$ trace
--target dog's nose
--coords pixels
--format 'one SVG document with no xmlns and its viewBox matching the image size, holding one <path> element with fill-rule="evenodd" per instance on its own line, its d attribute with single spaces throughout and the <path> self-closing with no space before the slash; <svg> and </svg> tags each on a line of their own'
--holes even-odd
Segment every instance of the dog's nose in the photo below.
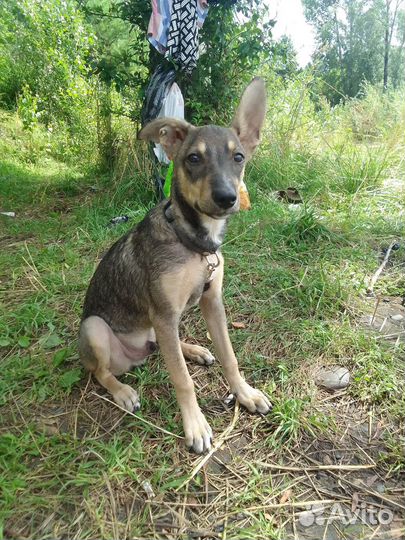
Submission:
<svg viewBox="0 0 405 540">
<path fill-rule="evenodd" d="M 223 209 L 227 209 L 233 206 L 237 199 L 236 191 L 227 189 L 228 190 L 214 190 L 212 194 L 213 199 L 216 204 Z"/>
</svg>

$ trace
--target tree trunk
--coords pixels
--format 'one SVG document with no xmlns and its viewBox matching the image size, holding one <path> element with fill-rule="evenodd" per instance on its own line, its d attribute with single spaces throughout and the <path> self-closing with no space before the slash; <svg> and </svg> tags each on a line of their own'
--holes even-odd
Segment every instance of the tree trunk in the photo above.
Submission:
<svg viewBox="0 0 405 540">
<path fill-rule="evenodd" d="M 384 61 L 383 82 L 383 91 L 384 93 L 387 89 L 388 85 L 388 75 L 389 53 L 389 42 L 388 40 L 389 32 L 387 27 L 385 34 L 384 45 Z"/>
<path fill-rule="evenodd" d="M 100 82 L 98 96 L 98 116 L 97 120 L 99 153 L 101 161 L 102 167 L 106 169 L 111 169 L 113 165 L 113 159 L 114 155 L 113 146 L 112 119 L 111 88 L 111 81 Z"/>
<path fill-rule="evenodd" d="M 390 1 L 386 0 L 386 16 L 385 25 L 384 48 L 384 57 L 383 80 L 383 92 L 387 91 L 388 83 L 388 68 L 389 62 L 390 36 L 389 19 Z"/>
<path fill-rule="evenodd" d="M 391 9 L 391 4 L 392 0 L 385 0 L 386 8 L 386 24 L 384 46 L 384 62 L 383 85 L 383 91 L 386 92 L 388 85 L 388 78 L 389 56 L 392 40 L 394 30 L 398 11 L 400 7 L 404 0 L 396 0 L 394 9 L 390 21 Z"/>
</svg>

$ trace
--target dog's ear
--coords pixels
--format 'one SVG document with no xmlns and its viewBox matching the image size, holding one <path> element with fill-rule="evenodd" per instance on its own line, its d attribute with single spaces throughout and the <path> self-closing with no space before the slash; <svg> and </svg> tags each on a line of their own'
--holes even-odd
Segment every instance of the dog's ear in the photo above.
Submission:
<svg viewBox="0 0 405 540">
<path fill-rule="evenodd" d="M 260 141 L 260 133 L 265 118 L 266 108 L 266 93 L 264 81 L 257 77 L 248 85 L 243 94 L 239 105 L 237 109 L 231 126 L 236 132 L 247 154 L 247 159 L 251 156 Z"/>
<path fill-rule="evenodd" d="M 138 139 L 153 141 L 161 144 L 169 159 L 173 159 L 178 150 L 185 139 L 189 131 L 193 126 L 185 121 L 175 118 L 171 118 L 167 117 L 154 120 L 146 125 L 138 134 Z"/>
</svg>

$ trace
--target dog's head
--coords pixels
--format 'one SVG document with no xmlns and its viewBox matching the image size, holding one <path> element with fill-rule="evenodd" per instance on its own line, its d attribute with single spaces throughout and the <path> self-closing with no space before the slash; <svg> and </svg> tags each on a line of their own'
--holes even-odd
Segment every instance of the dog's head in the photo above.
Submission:
<svg viewBox="0 0 405 540">
<path fill-rule="evenodd" d="M 162 118 L 154 120 L 143 128 L 137 138 L 156 142 L 161 144 L 169 158 L 173 160 L 175 173 L 174 194 L 180 194 L 193 209 L 214 218 L 220 218 L 240 210 L 239 187 L 244 175 L 245 163 L 251 156 L 259 142 L 266 109 L 266 96 L 264 82 L 259 78 L 255 78 L 244 91 L 230 128 L 224 128 L 212 125 L 196 127 L 182 120 L 171 118 Z"/>
</svg>

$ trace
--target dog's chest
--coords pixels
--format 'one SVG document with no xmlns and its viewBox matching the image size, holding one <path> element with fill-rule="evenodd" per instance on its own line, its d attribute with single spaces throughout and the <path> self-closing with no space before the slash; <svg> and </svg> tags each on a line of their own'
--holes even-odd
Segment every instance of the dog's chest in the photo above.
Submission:
<svg viewBox="0 0 405 540">
<path fill-rule="evenodd" d="M 198 287 L 193 290 L 186 304 L 185 309 L 187 309 L 198 303 L 202 295 L 204 288 L 204 283 L 203 285 Z"/>
<path fill-rule="evenodd" d="M 204 257 L 205 261 L 203 264 L 203 281 L 200 280 L 191 293 L 186 305 L 186 308 L 190 307 L 196 304 L 200 299 L 203 293 L 209 289 L 212 279 L 213 281 L 215 271 L 220 264 L 220 260 L 216 254 Z"/>
<path fill-rule="evenodd" d="M 181 268 L 177 272 L 165 275 L 162 280 L 162 286 L 165 297 L 176 310 L 180 312 L 197 303 L 203 294 L 205 285 L 213 278 L 207 260 L 199 255 L 196 255 Z"/>
</svg>

